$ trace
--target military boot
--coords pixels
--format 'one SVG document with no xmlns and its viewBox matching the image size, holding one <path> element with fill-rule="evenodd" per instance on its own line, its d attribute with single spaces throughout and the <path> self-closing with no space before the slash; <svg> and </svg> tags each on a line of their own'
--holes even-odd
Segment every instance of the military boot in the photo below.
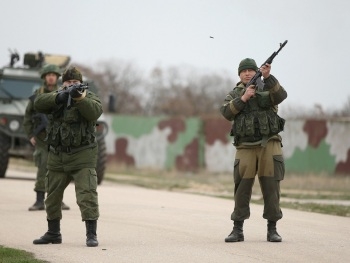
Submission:
<svg viewBox="0 0 350 263">
<path fill-rule="evenodd" d="M 277 233 L 276 226 L 276 221 L 272 221 L 268 220 L 267 231 L 267 241 L 272 242 L 280 242 L 282 241 L 282 237 Z"/>
<path fill-rule="evenodd" d="M 45 192 L 43 192 L 37 191 L 36 194 L 36 202 L 27 210 L 32 211 L 44 210 L 45 209 L 44 200 L 45 196 Z"/>
<path fill-rule="evenodd" d="M 229 235 L 229 236 L 225 238 L 225 242 L 237 242 L 244 241 L 243 226 L 244 221 L 234 221 L 234 226 L 232 231 Z"/>
<path fill-rule="evenodd" d="M 33 240 L 33 244 L 50 244 L 50 243 L 54 244 L 58 244 L 62 243 L 62 237 L 60 231 L 60 219 L 57 219 L 53 220 L 47 220 L 48 222 L 48 230 L 43 236 L 38 239 Z"/>
<path fill-rule="evenodd" d="M 97 220 L 87 220 L 85 221 L 86 229 L 86 245 L 89 247 L 94 247 L 98 246 L 99 242 L 98 244 L 96 232 L 97 226 Z"/>
<path fill-rule="evenodd" d="M 62 201 L 61 208 L 63 210 L 70 210 L 70 207 L 63 202 Z"/>
</svg>

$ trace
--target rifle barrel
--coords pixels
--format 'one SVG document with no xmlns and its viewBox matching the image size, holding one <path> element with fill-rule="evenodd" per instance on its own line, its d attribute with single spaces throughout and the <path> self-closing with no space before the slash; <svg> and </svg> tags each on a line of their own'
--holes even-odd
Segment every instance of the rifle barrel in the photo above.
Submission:
<svg viewBox="0 0 350 263">
<path fill-rule="evenodd" d="M 261 66 L 261 67 L 265 65 L 266 64 L 270 64 L 272 63 L 274 58 L 276 57 L 283 47 L 287 44 L 288 40 L 286 40 L 282 43 L 280 43 L 280 47 L 277 51 L 273 52 L 273 53 Z M 250 85 L 256 85 L 257 79 L 261 77 L 262 73 L 261 74 L 260 68 L 259 68 L 256 73 L 253 77 L 246 85 L 248 87 Z"/>
</svg>

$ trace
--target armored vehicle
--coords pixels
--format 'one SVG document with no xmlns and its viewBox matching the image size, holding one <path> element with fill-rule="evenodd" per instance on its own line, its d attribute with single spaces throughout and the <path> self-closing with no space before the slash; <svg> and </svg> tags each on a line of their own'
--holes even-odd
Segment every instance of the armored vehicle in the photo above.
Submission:
<svg viewBox="0 0 350 263">
<path fill-rule="evenodd" d="M 40 52 L 36 53 L 25 53 L 23 61 L 23 66 L 17 67 L 14 65 L 21 59 L 17 52 L 11 52 L 10 64 L 0 69 L 0 178 L 5 177 L 10 158 L 23 158 L 33 160 L 34 147 L 30 143 L 24 130 L 23 125 L 23 121 L 26 107 L 30 96 L 43 84 L 39 72 L 42 67 L 46 64 L 56 64 L 63 70 L 70 63 L 70 57 L 57 55 L 44 54 Z M 104 176 L 107 158 L 106 151 L 105 135 L 107 134 L 108 128 L 107 124 L 103 120 L 103 114 L 97 124 L 97 130 L 98 134 L 97 138 L 99 151 L 98 162 L 96 168 L 98 180 L 98 184 L 101 184 Z M 89 85 L 89 89 L 98 94 L 97 88 L 91 80 L 88 80 L 83 77 L 83 81 Z"/>
</svg>

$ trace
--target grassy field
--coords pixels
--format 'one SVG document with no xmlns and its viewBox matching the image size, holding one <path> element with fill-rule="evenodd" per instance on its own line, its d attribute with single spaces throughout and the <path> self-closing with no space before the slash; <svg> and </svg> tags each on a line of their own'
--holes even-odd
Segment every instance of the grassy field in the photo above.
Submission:
<svg viewBox="0 0 350 263">
<path fill-rule="evenodd" d="M 44 261 L 36 259 L 35 258 L 33 254 L 25 251 L 16 249 L 8 248 L 1 246 L 0 247 L 0 263 L 47 263 L 47 261 Z"/>
</svg>

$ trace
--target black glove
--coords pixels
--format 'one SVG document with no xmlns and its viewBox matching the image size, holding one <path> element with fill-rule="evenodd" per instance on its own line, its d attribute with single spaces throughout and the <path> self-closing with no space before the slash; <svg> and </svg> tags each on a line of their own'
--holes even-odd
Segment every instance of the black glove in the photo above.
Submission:
<svg viewBox="0 0 350 263">
<path fill-rule="evenodd" d="M 80 84 L 76 84 L 76 85 L 71 86 L 71 89 L 69 93 L 70 95 L 73 99 L 78 98 L 82 96 L 83 91 L 80 87 Z"/>
<path fill-rule="evenodd" d="M 68 101 L 69 93 L 65 91 L 61 92 L 59 92 L 56 97 L 55 102 L 57 104 L 63 104 L 67 102 Z"/>
</svg>

